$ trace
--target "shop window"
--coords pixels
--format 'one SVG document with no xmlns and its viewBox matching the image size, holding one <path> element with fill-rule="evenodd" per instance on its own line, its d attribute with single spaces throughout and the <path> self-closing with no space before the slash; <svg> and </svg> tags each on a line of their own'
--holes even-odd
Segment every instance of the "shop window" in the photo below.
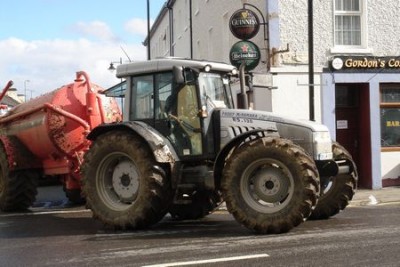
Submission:
<svg viewBox="0 0 400 267">
<path fill-rule="evenodd" d="M 400 150 L 400 84 L 382 84 L 380 91 L 380 98 L 381 102 L 380 106 L 381 124 L 381 145 L 384 150 Z"/>
<path fill-rule="evenodd" d="M 335 35 L 334 36 L 335 47 L 350 48 L 363 48 L 367 45 L 364 44 L 365 30 L 365 9 L 366 1 L 362 0 L 334 0 L 334 22 L 335 20 L 334 31 Z"/>
</svg>

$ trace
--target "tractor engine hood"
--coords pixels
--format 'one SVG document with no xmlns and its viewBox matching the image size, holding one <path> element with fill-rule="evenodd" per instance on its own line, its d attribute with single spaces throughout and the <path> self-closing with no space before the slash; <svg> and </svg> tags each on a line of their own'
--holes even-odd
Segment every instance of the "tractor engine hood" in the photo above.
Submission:
<svg viewBox="0 0 400 267">
<path fill-rule="evenodd" d="M 227 109 L 220 112 L 221 126 L 221 137 L 226 137 L 226 140 L 221 140 L 221 146 L 225 145 L 230 139 L 246 131 L 257 129 L 265 129 L 266 131 L 277 132 L 281 138 L 284 138 L 290 140 L 304 148 L 309 154 L 313 156 L 315 160 L 332 159 L 332 140 L 328 128 L 324 125 L 315 122 L 304 120 L 300 120 L 275 114 L 270 112 L 238 109 Z"/>
</svg>

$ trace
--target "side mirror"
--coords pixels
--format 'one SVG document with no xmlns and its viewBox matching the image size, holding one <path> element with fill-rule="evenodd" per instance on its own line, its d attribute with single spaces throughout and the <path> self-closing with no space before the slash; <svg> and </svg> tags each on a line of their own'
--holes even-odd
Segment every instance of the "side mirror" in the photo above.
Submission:
<svg viewBox="0 0 400 267">
<path fill-rule="evenodd" d="M 187 84 L 196 81 L 196 75 L 197 71 L 191 68 L 186 68 L 175 66 L 173 68 L 173 74 L 175 83 L 179 85 L 180 84 Z"/>
<path fill-rule="evenodd" d="M 183 67 L 174 66 L 173 69 L 173 76 L 175 83 L 179 85 L 180 84 L 184 84 L 185 82 L 184 71 Z"/>
</svg>

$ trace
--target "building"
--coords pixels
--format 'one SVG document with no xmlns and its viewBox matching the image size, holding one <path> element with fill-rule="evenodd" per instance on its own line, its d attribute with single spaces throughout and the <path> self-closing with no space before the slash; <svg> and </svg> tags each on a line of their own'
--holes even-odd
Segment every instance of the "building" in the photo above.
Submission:
<svg viewBox="0 0 400 267">
<path fill-rule="evenodd" d="M 251 41 L 257 44 L 261 52 L 261 62 L 253 72 L 255 80 L 263 81 L 273 73 L 271 89 L 255 88 L 255 108 L 303 119 L 309 119 L 313 110 L 315 120 L 328 126 L 334 139 L 344 145 L 351 153 L 357 163 L 359 174 L 359 186 L 365 188 L 379 188 L 392 185 L 400 185 L 400 46 L 397 38 L 400 34 L 400 25 L 397 20 L 400 9 L 400 2 L 396 0 L 389 0 L 382 3 L 378 1 L 364 0 L 291 1 L 287 0 L 197 0 L 168 0 L 159 14 L 150 32 L 150 58 L 169 56 L 185 57 L 229 62 L 229 52 L 233 44 L 239 40 L 232 35 L 229 28 L 229 21 L 235 11 L 242 8 L 253 10 L 260 18 L 264 17 L 267 23 Z M 312 2 L 313 22 L 313 46 L 314 84 L 309 84 L 309 46 L 308 26 L 309 2 Z M 314 91 L 314 101 L 310 102 L 310 90 Z M 311 102 L 314 108 L 310 109 Z"/>
<path fill-rule="evenodd" d="M 23 102 L 17 94 L 17 89 L 15 88 L 10 88 L 7 92 L 6 94 L 0 102 L 0 116 L 4 115 L 7 111 L 13 107 L 18 105 L 19 104 Z"/>
</svg>

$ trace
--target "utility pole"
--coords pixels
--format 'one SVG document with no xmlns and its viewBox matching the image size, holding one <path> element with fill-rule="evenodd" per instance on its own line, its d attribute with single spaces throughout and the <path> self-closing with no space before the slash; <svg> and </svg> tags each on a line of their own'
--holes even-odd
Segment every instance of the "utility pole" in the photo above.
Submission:
<svg viewBox="0 0 400 267">
<path fill-rule="evenodd" d="M 309 80 L 309 109 L 310 119 L 311 121 L 315 121 L 314 105 L 314 71 L 313 40 L 313 0 L 308 0 L 308 48 Z"/>
<path fill-rule="evenodd" d="M 25 97 L 24 98 L 26 103 L 28 99 L 27 96 L 27 84 L 26 86 L 27 82 L 30 82 L 30 80 L 25 80 L 24 83 L 24 95 Z"/>
<path fill-rule="evenodd" d="M 150 39 L 151 41 L 150 30 L 150 0 L 147 0 L 147 35 L 148 39 L 147 46 L 147 59 L 150 60 L 151 58 L 150 52 L 151 50 L 151 46 Z"/>
</svg>

